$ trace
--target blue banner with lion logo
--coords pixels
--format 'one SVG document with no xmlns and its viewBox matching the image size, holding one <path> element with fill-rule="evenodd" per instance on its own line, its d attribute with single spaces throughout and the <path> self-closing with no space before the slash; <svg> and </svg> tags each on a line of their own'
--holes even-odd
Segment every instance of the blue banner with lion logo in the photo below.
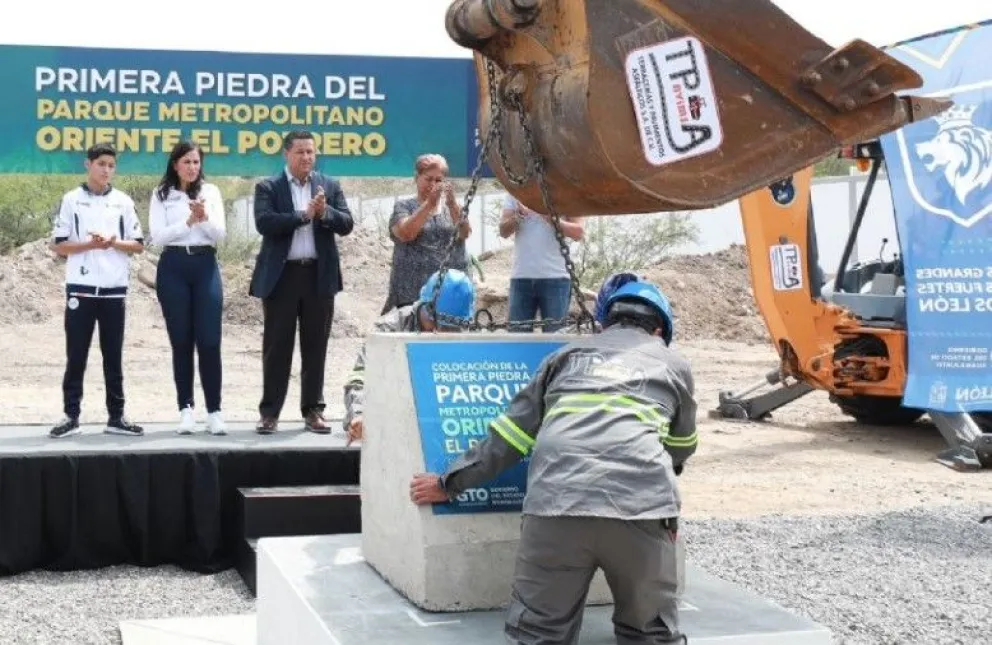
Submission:
<svg viewBox="0 0 992 645">
<path fill-rule="evenodd" d="M 955 105 L 944 113 L 882 137 L 905 270 L 908 341 L 908 376 L 903 405 L 947 412 L 992 411 L 992 190 L 992 20 L 908 41 L 889 48 L 886 52 L 917 70 L 926 84 L 910 94 L 951 98 Z"/>
</svg>

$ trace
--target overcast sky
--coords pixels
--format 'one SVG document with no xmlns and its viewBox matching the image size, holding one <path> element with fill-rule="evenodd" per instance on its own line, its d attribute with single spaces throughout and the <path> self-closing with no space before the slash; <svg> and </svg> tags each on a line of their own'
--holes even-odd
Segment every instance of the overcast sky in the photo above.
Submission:
<svg viewBox="0 0 992 645">
<path fill-rule="evenodd" d="M 444 14 L 451 0 L 326 0 L 280 3 L 269 0 L 196 0 L 176 5 L 151 0 L 99 0 L 87 3 L 76 0 L 46 0 L 42 2 L 18 2 L 16 14 L 8 10 L 0 24 L 0 44 L 22 44 L 287 53 L 350 54 L 401 56 L 468 57 L 471 53 L 451 42 L 444 29 Z M 946 0 L 924 2 L 901 0 L 774 0 L 779 6 L 816 35 L 835 47 L 857 36 L 879 46 L 950 27 L 992 18 L 992 3 L 987 0 Z"/>
</svg>

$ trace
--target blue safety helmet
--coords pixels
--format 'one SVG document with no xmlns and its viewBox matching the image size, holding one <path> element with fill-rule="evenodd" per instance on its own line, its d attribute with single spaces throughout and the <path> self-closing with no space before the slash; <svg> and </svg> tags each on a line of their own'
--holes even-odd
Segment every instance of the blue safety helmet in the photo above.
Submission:
<svg viewBox="0 0 992 645">
<path fill-rule="evenodd" d="M 471 280 L 464 272 L 454 269 L 448 269 L 442 282 L 436 305 L 438 314 L 458 319 L 464 322 L 470 322 L 474 314 L 475 287 Z M 435 272 L 425 283 L 420 291 L 419 300 L 421 304 L 432 305 L 435 287 L 439 278 L 439 272 Z M 426 313 L 431 314 L 429 308 Z"/>
<path fill-rule="evenodd" d="M 603 284 L 600 289 L 596 300 L 594 316 L 596 320 L 600 325 L 605 324 L 607 309 L 605 305 L 607 301 L 619 288 L 628 283 L 637 281 L 640 279 L 636 274 L 628 272 L 621 272 L 610 276 Z"/>
<path fill-rule="evenodd" d="M 674 333 L 674 318 L 670 304 L 666 296 L 654 284 L 638 279 L 634 281 L 629 281 L 618 288 L 608 297 L 604 305 L 604 310 L 607 315 L 616 304 L 629 305 L 631 313 L 640 313 L 654 316 L 662 320 L 662 337 L 667 345 L 671 343 Z"/>
</svg>

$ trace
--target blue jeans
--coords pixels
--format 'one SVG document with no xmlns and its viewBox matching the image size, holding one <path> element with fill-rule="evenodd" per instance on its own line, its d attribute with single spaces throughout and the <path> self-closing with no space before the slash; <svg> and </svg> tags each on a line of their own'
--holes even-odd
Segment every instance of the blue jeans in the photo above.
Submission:
<svg viewBox="0 0 992 645">
<path fill-rule="evenodd" d="M 560 320 L 567 316 L 571 291 L 571 281 L 567 278 L 553 278 L 541 279 L 515 278 L 510 280 L 509 305 L 510 331 L 519 332 L 533 331 L 534 327 L 533 323 L 523 322 L 536 320 L 539 311 L 541 320 L 555 319 Z M 548 333 L 560 330 L 565 325 L 562 323 L 553 323 L 542 328 Z"/>
<path fill-rule="evenodd" d="M 221 407 L 222 366 L 221 361 L 221 331 L 223 300 L 222 280 L 214 254 L 187 255 L 184 251 L 167 249 L 161 255 L 157 269 L 156 290 L 172 349 L 173 372 L 179 410 L 194 406 L 194 349 L 198 358 L 200 376 L 207 412 L 218 412 Z"/>
</svg>

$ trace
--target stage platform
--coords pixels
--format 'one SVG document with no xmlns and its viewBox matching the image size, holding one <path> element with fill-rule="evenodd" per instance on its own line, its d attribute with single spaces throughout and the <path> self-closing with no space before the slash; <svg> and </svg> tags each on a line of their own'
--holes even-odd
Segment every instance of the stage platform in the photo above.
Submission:
<svg viewBox="0 0 992 645">
<path fill-rule="evenodd" d="M 143 424 L 145 436 L 133 437 L 106 434 L 100 424 L 82 426 L 82 433 L 60 439 L 53 439 L 48 436 L 51 425 L 14 425 L 0 426 L 0 458 L 15 456 L 31 457 L 76 454 L 136 454 L 170 452 L 183 453 L 202 451 L 268 451 L 289 448 L 300 451 L 325 450 L 329 447 L 344 448 L 346 440 L 339 421 L 328 421 L 332 428 L 331 435 L 321 435 L 304 431 L 302 421 L 296 424 L 283 424 L 283 429 L 271 435 L 261 435 L 255 432 L 253 422 L 227 422 L 228 435 L 212 436 L 204 429 L 192 435 L 180 435 L 175 432 L 173 424 Z"/>
<path fill-rule="evenodd" d="M 319 435 L 302 430 L 302 421 L 285 423 L 282 430 L 270 436 L 256 434 L 253 423 L 228 423 L 228 435 L 215 437 L 202 430 L 193 435 L 177 435 L 172 424 L 145 424 L 145 436 L 131 437 L 104 434 L 102 425 L 83 426 L 83 433 L 57 440 L 48 436 L 49 425 L 0 426 L 0 576 L 38 569 L 63 570 L 86 569 L 121 564 L 148 566 L 170 564 L 205 573 L 227 569 L 234 565 L 236 551 L 243 541 L 238 488 L 359 485 L 359 446 L 346 447 L 339 421 L 331 421 L 332 435 Z"/>
<path fill-rule="evenodd" d="M 364 645 L 368 643 L 416 645 L 495 645 L 505 643 L 502 633 L 504 612 L 427 613 L 416 608 L 382 579 L 362 558 L 359 535 L 264 538 L 258 544 L 257 645 L 280 645 L 284 643 L 306 643 L 310 645 Z M 834 642 L 829 629 L 799 617 L 774 604 L 704 572 L 689 563 L 686 574 L 687 586 L 681 613 L 682 627 L 692 645 L 829 645 Z M 587 607 L 579 644 L 584 645 L 615 644 L 611 620 L 612 606 Z"/>
</svg>

